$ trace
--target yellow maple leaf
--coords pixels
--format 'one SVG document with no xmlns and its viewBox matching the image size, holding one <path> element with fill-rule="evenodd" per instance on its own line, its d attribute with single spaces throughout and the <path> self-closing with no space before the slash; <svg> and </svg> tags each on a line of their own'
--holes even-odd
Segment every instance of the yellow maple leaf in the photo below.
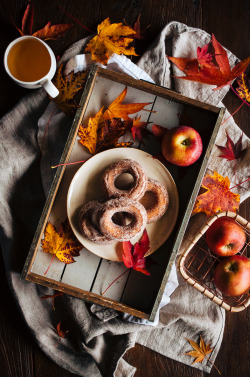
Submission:
<svg viewBox="0 0 250 377">
<path fill-rule="evenodd" d="M 90 40 L 85 50 L 87 52 L 91 52 L 92 59 L 97 61 L 102 64 L 106 65 L 110 57 L 113 53 L 129 55 L 133 55 L 137 56 L 133 47 L 130 46 L 134 39 L 130 37 L 137 33 L 133 29 L 128 26 L 125 26 L 121 23 L 115 23 L 111 24 L 109 18 L 107 18 L 99 25 L 97 29 L 98 33 L 94 38 Z"/>
<path fill-rule="evenodd" d="M 58 69 L 52 81 L 59 91 L 59 95 L 52 99 L 65 114 L 69 116 L 74 114 L 78 107 L 77 102 L 76 95 L 84 86 L 86 79 L 87 71 L 85 72 L 79 71 L 81 72 L 74 73 L 74 71 L 70 72 L 67 76 L 63 74 L 63 63 Z"/>
<path fill-rule="evenodd" d="M 214 175 L 207 175 L 203 178 L 202 185 L 203 188 L 207 189 L 207 191 L 197 197 L 197 200 L 194 208 L 193 213 L 204 212 L 210 217 L 218 211 L 231 211 L 235 212 L 239 207 L 240 195 L 234 193 L 230 191 L 230 181 L 228 177 L 224 177 L 214 171 Z"/>
<path fill-rule="evenodd" d="M 58 232 L 53 225 L 49 221 L 45 229 L 44 238 L 42 241 L 42 247 L 43 251 L 48 253 L 55 254 L 58 259 L 66 264 L 75 263 L 74 257 L 79 256 L 79 252 L 84 247 L 78 242 L 73 233 L 68 220 L 66 220 L 60 228 Z"/>
<path fill-rule="evenodd" d="M 82 125 L 81 124 L 78 131 L 78 135 L 80 138 L 79 142 L 87 148 L 91 154 L 94 154 L 96 150 L 97 143 L 98 137 L 98 130 L 100 125 L 103 121 L 103 111 L 104 105 L 95 116 L 89 118 L 88 124 L 87 128 Z"/>
<path fill-rule="evenodd" d="M 80 137 L 79 142 L 88 149 L 91 154 L 94 154 L 104 150 L 116 147 L 128 147 L 133 143 L 129 142 L 118 143 L 118 139 L 122 136 L 128 131 L 126 127 L 126 122 L 122 121 L 116 118 L 104 120 L 103 115 L 103 106 L 100 111 L 94 117 L 90 117 L 87 128 L 80 124 L 78 132 L 78 136 Z"/>
<path fill-rule="evenodd" d="M 131 118 L 129 118 L 128 114 L 134 114 L 142 110 L 146 106 L 152 103 L 136 103 L 122 104 L 126 96 L 127 92 L 127 87 L 125 87 L 125 88 L 117 98 L 111 103 L 106 111 L 105 111 L 103 116 L 104 120 L 109 119 L 116 118 L 120 118 L 124 120 L 131 120 Z"/>
<path fill-rule="evenodd" d="M 250 103 L 250 92 L 249 87 L 247 83 L 249 81 L 245 72 L 243 72 L 239 78 L 238 80 L 237 78 L 237 84 L 239 85 L 236 89 L 236 91 L 240 97 L 241 98 L 244 100 L 245 100 Z"/>
</svg>

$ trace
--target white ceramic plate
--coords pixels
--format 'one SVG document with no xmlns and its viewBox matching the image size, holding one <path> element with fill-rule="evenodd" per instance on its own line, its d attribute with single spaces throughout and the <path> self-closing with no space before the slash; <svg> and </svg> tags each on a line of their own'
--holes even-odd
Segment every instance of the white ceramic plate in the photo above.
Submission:
<svg viewBox="0 0 250 377">
<path fill-rule="evenodd" d="M 100 183 L 101 181 L 101 176 L 106 168 L 112 163 L 120 159 L 131 159 L 137 161 L 145 170 L 149 178 L 159 180 L 166 188 L 169 195 L 169 206 L 163 217 L 157 221 L 146 226 L 150 241 L 150 249 L 147 255 L 151 254 L 159 248 L 167 239 L 171 233 L 176 222 L 179 207 L 178 192 L 174 181 L 171 175 L 164 165 L 159 160 L 155 159 L 149 154 L 143 151 L 132 148 L 115 148 L 98 154 L 92 157 L 84 163 L 74 176 L 70 185 L 67 198 L 67 210 L 69 221 L 74 233 L 80 242 L 89 250 L 95 254 L 105 259 L 116 261 L 122 261 L 122 242 L 117 242 L 110 245 L 99 245 L 87 239 L 80 233 L 78 225 L 78 213 L 83 204 L 91 200 L 98 200 L 102 198 Z M 136 242 L 141 236 L 141 233 L 132 240 L 132 243 Z M 127 178 L 125 174 L 123 179 Z"/>
</svg>

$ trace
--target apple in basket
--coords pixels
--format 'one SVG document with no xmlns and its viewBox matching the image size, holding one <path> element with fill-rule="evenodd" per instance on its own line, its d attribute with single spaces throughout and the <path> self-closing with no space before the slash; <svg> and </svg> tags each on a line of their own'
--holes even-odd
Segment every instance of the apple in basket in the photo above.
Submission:
<svg viewBox="0 0 250 377">
<path fill-rule="evenodd" d="M 203 147 L 201 138 L 198 132 L 194 129 L 188 126 L 180 126 L 169 130 L 164 135 L 161 146 L 163 155 L 166 160 L 173 164 L 180 166 L 188 166 L 192 164 L 197 161 L 200 156 L 202 152 Z"/>
<path fill-rule="evenodd" d="M 237 296 L 241 295 L 250 289 L 250 260 L 246 256 L 240 255 L 236 255 L 225 258 L 221 261 L 217 266 L 215 270 L 214 277 L 214 281 L 217 288 L 226 296 Z"/>
<path fill-rule="evenodd" d="M 207 244 L 210 250 L 215 254 L 219 256 L 229 256 L 237 254 L 243 247 L 246 241 L 246 235 L 242 227 L 233 219 L 223 216 L 214 221 L 207 231 L 206 234 L 206 238 Z"/>
</svg>

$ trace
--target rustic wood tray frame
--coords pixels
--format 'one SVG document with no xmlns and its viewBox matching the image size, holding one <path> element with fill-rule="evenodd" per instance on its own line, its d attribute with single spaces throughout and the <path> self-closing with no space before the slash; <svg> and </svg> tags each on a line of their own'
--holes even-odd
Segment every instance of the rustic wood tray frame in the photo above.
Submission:
<svg viewBox="0 0 250 377">
<path fill-rule="evenodd" d="M 70 155 L 77 135 L 78 129 L 86 110 L 97 76 L 121 83 L 127 86 L 145 91 L 190 107 L 208 111 L 213 113 L 216 117 L 216 122 L 201 165 L 192 194 L 183 214 L 168 263 L 157 295 L 150 313 L 146 313 L 142 311 L 106 297 L 71 286 L 62 282 L 51 279 L 45 276 L 41 276 L 32 272 L 31 269 L 33 263 L 50 213 L 61 181 L 65 170 L 65 166 L 58 167 L 46 202 L 25 263 L 21 278 L 55 289 L 91 302 L 99 304 L 146 319 L 153 321 L 163 294 L 171 269 L 176 257 L 177 252 L 180 246 L 198 193 L 215 140 L 220 125 L 224 114 L 224 108 L 219 108 L 184 96 L 180 94 L 162 87 L 143 81 L 132 78 L 126 75 L 117 73 L 100 68 L 94 67 L 90 70 L 88 77 L 80 102 L 80 106 L 76 113 L 65 147 L 59 164 L 67 163 Z"/>
</svg>

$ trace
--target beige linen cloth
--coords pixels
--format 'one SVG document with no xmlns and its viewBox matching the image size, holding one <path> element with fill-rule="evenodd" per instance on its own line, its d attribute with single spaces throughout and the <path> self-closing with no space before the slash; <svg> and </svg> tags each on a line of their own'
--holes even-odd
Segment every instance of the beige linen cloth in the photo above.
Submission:
<svg viewBox="0 0 250 377">
<path fill-rule="evenodd" d="M 91 306 L 83 301 L 66 295 L 59 298 L 56 312 L 49 301 L 39 299 L 45 294 L 52 294 L 52 290 L 19 279 L 44 203 L 44 195 L 40 170 L 40 154 L 37 140 L 38 120 L 47 113 L 48 99 L 42 89 L 24 98 L 0 121 L 1 153 L 0 224 L 0 242 L 9 283 L 19 307 L 30 330 L 45 353 L 61 366 L 80 376 L 89 377 L 109 376 L 124 377 L 132 377 L 136 369 L 124 361 L 123 354 L 137 342 L 168 357 L 190 365 L 193 359 L 182 355 L 191 348 L 185 337 L 198 341 L 200 334 L 214 349 L 211 355 L 212 363 L 216 357 L 222 340 L 225 316 L 223 310 L 188 285 L 178 275 L 179 285 L 171 296 L 170 302 L 161 309 L 158 324 L 154 327 L 124 321 L 121 315 L 115 316 L 111 313 L 110 319 L 104 321 L 97 318 L 90 310 Z M 138 64 L 156 83 L 177 90 L 183 94 L 220 106 L 223 98 L 228 91 L 228 87 L 213 92 L 210 86 L 174 79 L 171 75 L 180 75 L 177 69 L 169 64 L 166 55 L 195 58 L 197 47 L 205 45 L 211 37 L 202 30 L 190 28 L 177 22 L 172 22 L 166 26 L 150 49 L 143 55 Z M 229 177 L 234 185 L 234 176 L 231 163 L 218 158 L 218 150 L 214 148 L 209 164 L 209 168 Z M 233 140 L 238 140 L 241 132 L 231 117 L 221 128 L 216 143 L 224 146 L 226 139 L 224 130 L 228 129 Z M 71 124 L 70 120 L 61 124 L 58 136 L 63 141 L 53 144 L 53 135 L 49 140 L 54 153 L 51 159 L 58 157 Z M 196 215 L 191 220 L 181 250 L 185 247 L 189 240 L 204 221 L 203 215 Z M 249 151 L 238 165 L 236 183 L 243 181 L 248 175 Z M 58 343 L 58 336 L 55 331 L 57 323 L 66 319 L 69 326 L 69 336 Z M 65 61 L 83 51 L 86 40 L 82 40 L 73 45 L 64 55 L 63 60 Z M 243 201 L 249 194 L 249 185 L 245 184 L 238 188 Z M 202 363 L 194 366 L 209 373 L 211 366 L 207 358 Z M 230 63 L 234 65 L 237 60 L 229 51 Z M 243 142 L 244 147 L 250 142 L 244 135 Z M 54 116 L 60 119 L 64 116 L 59 112 Z M 50 167 L 52 161 L 47 161 Z"/>
</svg>

